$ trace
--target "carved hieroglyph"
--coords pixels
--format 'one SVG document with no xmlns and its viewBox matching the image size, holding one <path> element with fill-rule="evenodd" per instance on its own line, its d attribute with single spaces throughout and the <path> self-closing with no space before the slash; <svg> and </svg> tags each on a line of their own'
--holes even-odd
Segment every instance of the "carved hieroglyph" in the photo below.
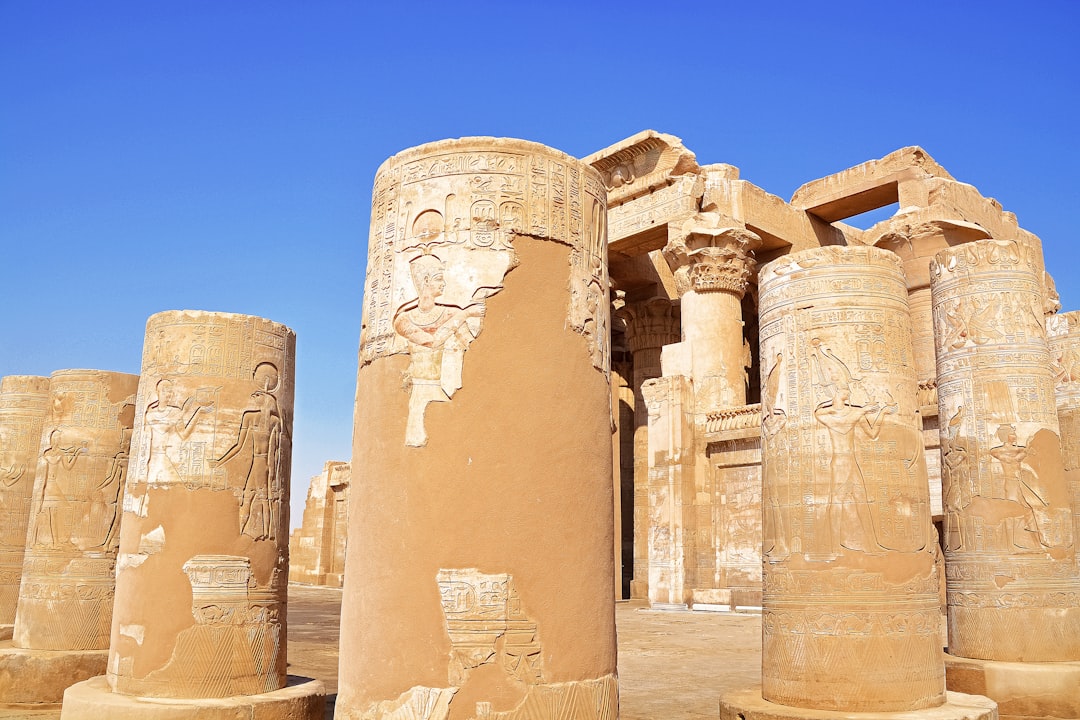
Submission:
<svg viewBox="0 0 1080 720">
<path fill-rule="evenodd" d="M 13 376 L 0 378 L 0 625 L 10 625 L 14 622 L 26 543 L 42 428 L 49 407 L 48 398 L 49 378 L 37 376 Z"/>
<path fill-rule="evenodd" d="M 921 435 L 916 417 L 916 387 L 906 286 L 897 256 L 877 248 L 834 246 L 784 256 L 763 268 L 760 275 L 764 529 L 763 698 L 776 704 L 848 712 L 882 712 L 940 706 L 945 696 L 933 535 Z"/>
<path fill-rule="evenodd" d="M 612 444 L 604 185 L 594 168 L 535 142 L 468 137 L 409 149 L 385 162 L 376 178 L 354 426 L 355 481 L 350 490 L 349 539 L 342 607 L 338 718 L 563 718 L 573 720 L 614 717 L 617 706 L 613 602 Z"/>
<path fill-rule="evenodd" d="M 1028 246 L 1009 241 L 982 240 L 940 252 L 930 269 L 937 351 L 938 391 L 945 515 L 945 547 L 948 585 L 949 653 L 963 657 L 1005 661 L 1051 661 L 1080 660 L 1080 584 L 1075 563 L 1076 541 L 1072 505 L 1063 469 L 1051 358 L 1045 332 L 1041 259 Z"/>
<path fill-rule="evenodd" d="M 288 574 L 287 540 L 295 336 L 287 327 L 259 317 L 194 311 L 170 311 L 153 315 L 147 323 L 128 491 L 124 497 L 124 519 L 118 564 L 116 605 L 107 677 L 115 692 L 154 697 L 205 698 L 264 693 L 283 687 L 285 678 L 285 597 Z"/>
<path fill-rule="evenodd" d="M 94 650 L 108 647 L 113 599 L 121 498 L 127 473 L 138 375 L 92 370 L 61 370 L 51 375 L 49 390 L 49 413 L 42 432 L 13 641 L 18 648 L 53 650 Z"/>
<path fill-rule="evenodd" d="M 1060 439 L 1065 475 L 1071 499 L 1074 524 L 1074 542 L 1080 539 L 1080 310 L 1066 313 L 1047 315 L 1046 320 L 1052 367 L 1055 374 L 1055 391 L 1058 417 L 1061 435 Z"/>
<path fill-rule="evenodd" d="M 606 258 L 606 192 L 597 172 L 573 159 L 543 151 L 536 143 L 490 138 L 468 138 L 427 145 L 423 154 L 408 150 L 390 159 L 379 169 L 374 185 L 360 347 L 361 366 L 381 357 L 403 353 L 411 359 L 404 381 L 409 394 L 409 414 L 405 442 L 412 447 L 426 445 L 425 412 L 431 402 L 448 402 L 461 387 L 465 352 L 481 335 L 488 298 L 501 291 L 506 274 L 517 265 L 514 238 L 526 235 L 567 244 L 571 249 L 570 297 L 567 306 L 567 325 L 586 338 L 593 364 L 607 374 L 610 360 L 608 284 Z"/>
</svg>

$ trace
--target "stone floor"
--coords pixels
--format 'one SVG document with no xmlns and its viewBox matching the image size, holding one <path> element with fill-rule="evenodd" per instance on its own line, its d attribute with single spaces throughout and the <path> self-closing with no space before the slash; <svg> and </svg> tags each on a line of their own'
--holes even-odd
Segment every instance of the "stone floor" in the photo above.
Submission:
<svg viewBox="0 0 1080 720">
<path fill-rule="evenodd" d="M 760 615 L 649 611 L 643 603 L 617 603 L 616 614 L 619 642 L 620 720 L 685 720 L 718 717 L 718 699 L 722 693 L 760 681 Z M 341 590 L 291 585 L 289 615 L 289 673 L 323 680 L 329 696 L 326 719 L 331 719 L 337 689 L 338 629 Z M 0 709 L 0 719 L 55 720 L 60 712 L 14 712 Z"/>
</svg>

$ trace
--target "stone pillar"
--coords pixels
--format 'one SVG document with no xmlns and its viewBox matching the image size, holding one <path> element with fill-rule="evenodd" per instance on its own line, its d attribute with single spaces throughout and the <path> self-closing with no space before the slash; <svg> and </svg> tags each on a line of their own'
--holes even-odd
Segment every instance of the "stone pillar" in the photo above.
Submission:
<svg viewBox="0 0 1080 720">
<path fill-rule="evenodd" d="M 1077 573 L 1075 524 L 1063 467 L 1050 356 L 1044 324 L 1044 293 L 1041 260 L 1032 247 L 1011 241 L 984 240 L 938 253 L 931 273 L 937 348 L 939 415 L 941 419 L 949 628 L 949 688 L 981 688 L 999 703 L 1002 716 L 1080 717 L 1080 606 L 1080 578 Z M 1069 693 L 1048 692 L 1048 679 L 1068 677 Z"/>
<path fill-rule="evenodd" d="M 41 435 L 12 646 L 0 648 L 0 698 L 7 702 L 31 706 L 59 703 L 66 686 L 104 672 L 113 605 L 120 499 L 125 483 L 138 375 L 92 370 L 64 370 L 53 373 L 49 381 L 48 414 Z"/>
<path fill-rule="evenodd" d="M 214 719 L 272 710 L 300 718 L 322 717 L 324 693 L 317 681 L 286 686 L 286 589 L 288 574 L 287 542 L 295 338 L 287 327 L 258 317 L 195 311 L 165 311 L 147 321 L 134 433 L 131 474 L 123 500 L 123 522 L 117 566 L 116 592 L 107 675 L 74 686 L 65 694 L 63 718 L 172 717 L 178 713 Z"/>
<path fill-rule="evenodd" d="M 643 394 L 649 415 L 648 429 L 649 457 L 648 503 L 649 602 L 654 609 L 686 610 L 691 599 L 691 591 L 688 581 L 687 555 L 691 547 L 691 529 L 686 523 L 694 497 L 694 399 L 692 383 L 684 376 L 654 378 L 643 385 Z"/>
<path fill-rule="evenodd" d="M 31 501 L 43 423 L 47 414 L 49 381 L 48 377 L 12 375 L 0 378 L 0 641 L 10 639 L 15 618 L 25 550 L 28 524 L 31 514 Z"/>
<path fill-rule="evenodd" d="M 902 712 L 904 718 L 993 717 L 993 704 L 983 698 L 971 704 L 946 697 L 935 562 L 936 536 L 932 526 L 917 407 L 907 290 L 898 257 L 878 248 L 831 246 L 795 253 L 766 265 L 760 273 L 760 343 L 762 363 L 764 566 L 762 686 L 726 696 L 721 703 L 721 718 L 824 718 L 860 712 L 883 718 Z"/>
<path fill-rule="evenodd" d="M 467 138 L 437 142 L 404 151 L 385 162 L 376 175 L 360 350 L 353 455 L 359 462 L 350 518 L 349 548 L 344 592 L 337 717 L 515 720 L 522 717 L 613 718 L 617 716 L 613 575 L 608 303 L 604 186 L 594 169 L 544 145 L 512 139 Z"/>
<path fill-rule="evenodd" d="M 697 214 L 686 221 L 677 231 L 669 227 L 669 242 L 662 252 L 674 274 L 681 299 L 682 319 L 682 339 L 689 347 L 697 413 L 728 407 L 742 406 L 746 404 L 747 371 L 751 364 L 751 350 L 744 340 L 741 302 L 755 266 L 751 251 L 760 245 L 760 237 L 742 228 L 727 226 L 721 215 L 709 212 Z"/>
<path fill-rule="evenodd" d="M 1057 411 L 1060 429 L 1063 466 L 1071 500 L 1074 524 L 1074 543 L 1080 540 L 1080 310 L 1059 314 L 1049 314 L 1046 318 L 1052 368 L 1055 375 L 1055 391 Z"/>
<path fill-rule="evenodd" d="M 678 342 L 681 337 L 679 307 L 664 296 L 628 304 L 619 311 L 626 323 L 626 342 L 632 356 L 634 403 L 634 483 L 633 506 L 634 531 L 633 544 L 633 579 L 631 583 L 631 599 L 648 598 L 649 556 L 649 516 L 648 493 L 649 464 L 648 443 L 648 411 L 642 392 L 643 385 L 647 381 L 661 376 L 660 352 L 664 346 Z"/>
</svg>

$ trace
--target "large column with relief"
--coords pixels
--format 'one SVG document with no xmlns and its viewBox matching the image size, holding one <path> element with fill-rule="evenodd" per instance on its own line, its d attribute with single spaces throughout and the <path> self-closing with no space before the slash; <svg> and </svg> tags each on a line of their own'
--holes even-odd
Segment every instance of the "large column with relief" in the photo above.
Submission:
<svg viewBox="0 0 1080 720">
<path fill-rule="evenodd" d="M 994 718 L 993 704 L 985 699 L 946 693 L 940 629 L 935 535 L 931 522 L 922 440 L 916 415 L 916 383 L 906 285 L 898 256 L 875 247 L 835 247 L 812 249 L 781 258 L 762 268 L 759 278 L 762 396 L 764 555 L 762 685 L 726 695 L 721 702 L 722 719 L 845 717 L 852 712 L 874 717 L 935 718 Z"/>
<path fill-rule="evenodd" d="M 375 181 L 361 339 L 354 435 L 355 479 L 343 604 L 337 718 L 394 718 L 515 720 L 519 718 L 614 719 L 617 715 L 612 546 L 611 433 L 605 189 L 597 172 L 570 156 L 539 144 L 512 139 L 466 138 L 437 142 L 404 151 L 382 164 Z"/>
<path fill-rule="evenodd" d="M 998 701 L 1002 717 L 1080 717 L 1080 576 L 1077 569 L 1074 509 L 1063 466 L 1051 360 L 1045 329 L 1041 258 L 1033 247 L 1012 241 L 983 240 L 940 252 L 931 268 L 938 373 L 938 396 L 942 446 L 949 629 L 948 687 L 979 691 Z"/>
<path fill-rule="evenodd" d="M 661 351 L 664 346 L 678 342 L 680 338 L 679 306 L 666 297 L 655 297 L 626 304 L 619 312 L 625 321 L 625 337 L 632 359 L 632 384 L 634 395 L 633 459 L 634 477 L 633 508 L 633 577 L 630 588 L 632 599 L 648 598 L 649 558 L 649 530 L 650 526 L 648 481 L 649 473 L 648 431 L 649 415 L 642 388 L 647 381 L 661 376 Z"/>
<path fill-rule="evenodd" d="M 0 640 L 11 639 L 21 579 L 36 468 L 43 424 L 49 407 L 48 399 L 49 377 L 13 375 L 0 378 Z"/>
<path fill-rule="evenodd" d="M 49 381 L 48 412 L 41 435 L 13 639 L 8 647 L 0 646 L 0 696 L 4 702 L 34 708 L 59 704 L 66 686 L 104 672 L 113 606 L 120 505 L 127 469 L 138 375 L 94 370 L 64 370 L 53 373 Z"/>
<path fill-rule="evenodd" d="M 1051 366 L 1055 375 L 1055 393 L 1064 471 L 1072 505 L 1074 528 L 1074 543 L 1080 542 L 1080 311 L 1046 315 L 1047 332 L 1051 356 Z"/>
<path fill-rule="evenodd" d="M 286 589 L 288 574 L 287 538 L 295 350 L 295 333 L 281 324 L 253 316 L 195 311 L 167 311 L 152 316 L 147 323 L 135 423 L 130 476 L 123 499 L 123 521 L 117 566 L 116 591 L 107 674 L 75 685 L 65 693 L 62 718 L 206 718 L 261 717 L 322 718 L 324 699 L 321 683 L 286 677 Z"/>
</svg>

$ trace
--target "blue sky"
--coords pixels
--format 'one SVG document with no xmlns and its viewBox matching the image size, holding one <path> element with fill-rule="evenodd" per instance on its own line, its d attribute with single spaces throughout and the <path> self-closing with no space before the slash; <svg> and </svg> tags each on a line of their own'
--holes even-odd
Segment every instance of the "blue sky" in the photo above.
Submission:
<svg viewBox="0 0 1080 720">
<path fill-rule="evenodd" d="M 293 519 L 297 524 L 308 480 L 327 459 L 348 459 L 371 183 L 378 164 L 400 149 L 445 137 L 484 135 L 523 137 L 583 156 L 648 127 L 680 136 L 702 163 L 724 162 L 740 166 L 744 178 L 785 199 L 802 183 L 912 144 L 920 145 L 957 178 L 996 198 L 1042 240 L 1066 310 L 1080 308 L 1077 238 L 1080 90 L 1080 2 L 771 2 L 752 10 L 749 3 L 511 2 L 39 2 L 0 2 L 0 374 L 47 374 L 59 368 L 86 367 L 138 372 L 145 319 L 158 310 L 188 308 L 257 314 L 291 325 L 298 334 Z"/>
</svg>

